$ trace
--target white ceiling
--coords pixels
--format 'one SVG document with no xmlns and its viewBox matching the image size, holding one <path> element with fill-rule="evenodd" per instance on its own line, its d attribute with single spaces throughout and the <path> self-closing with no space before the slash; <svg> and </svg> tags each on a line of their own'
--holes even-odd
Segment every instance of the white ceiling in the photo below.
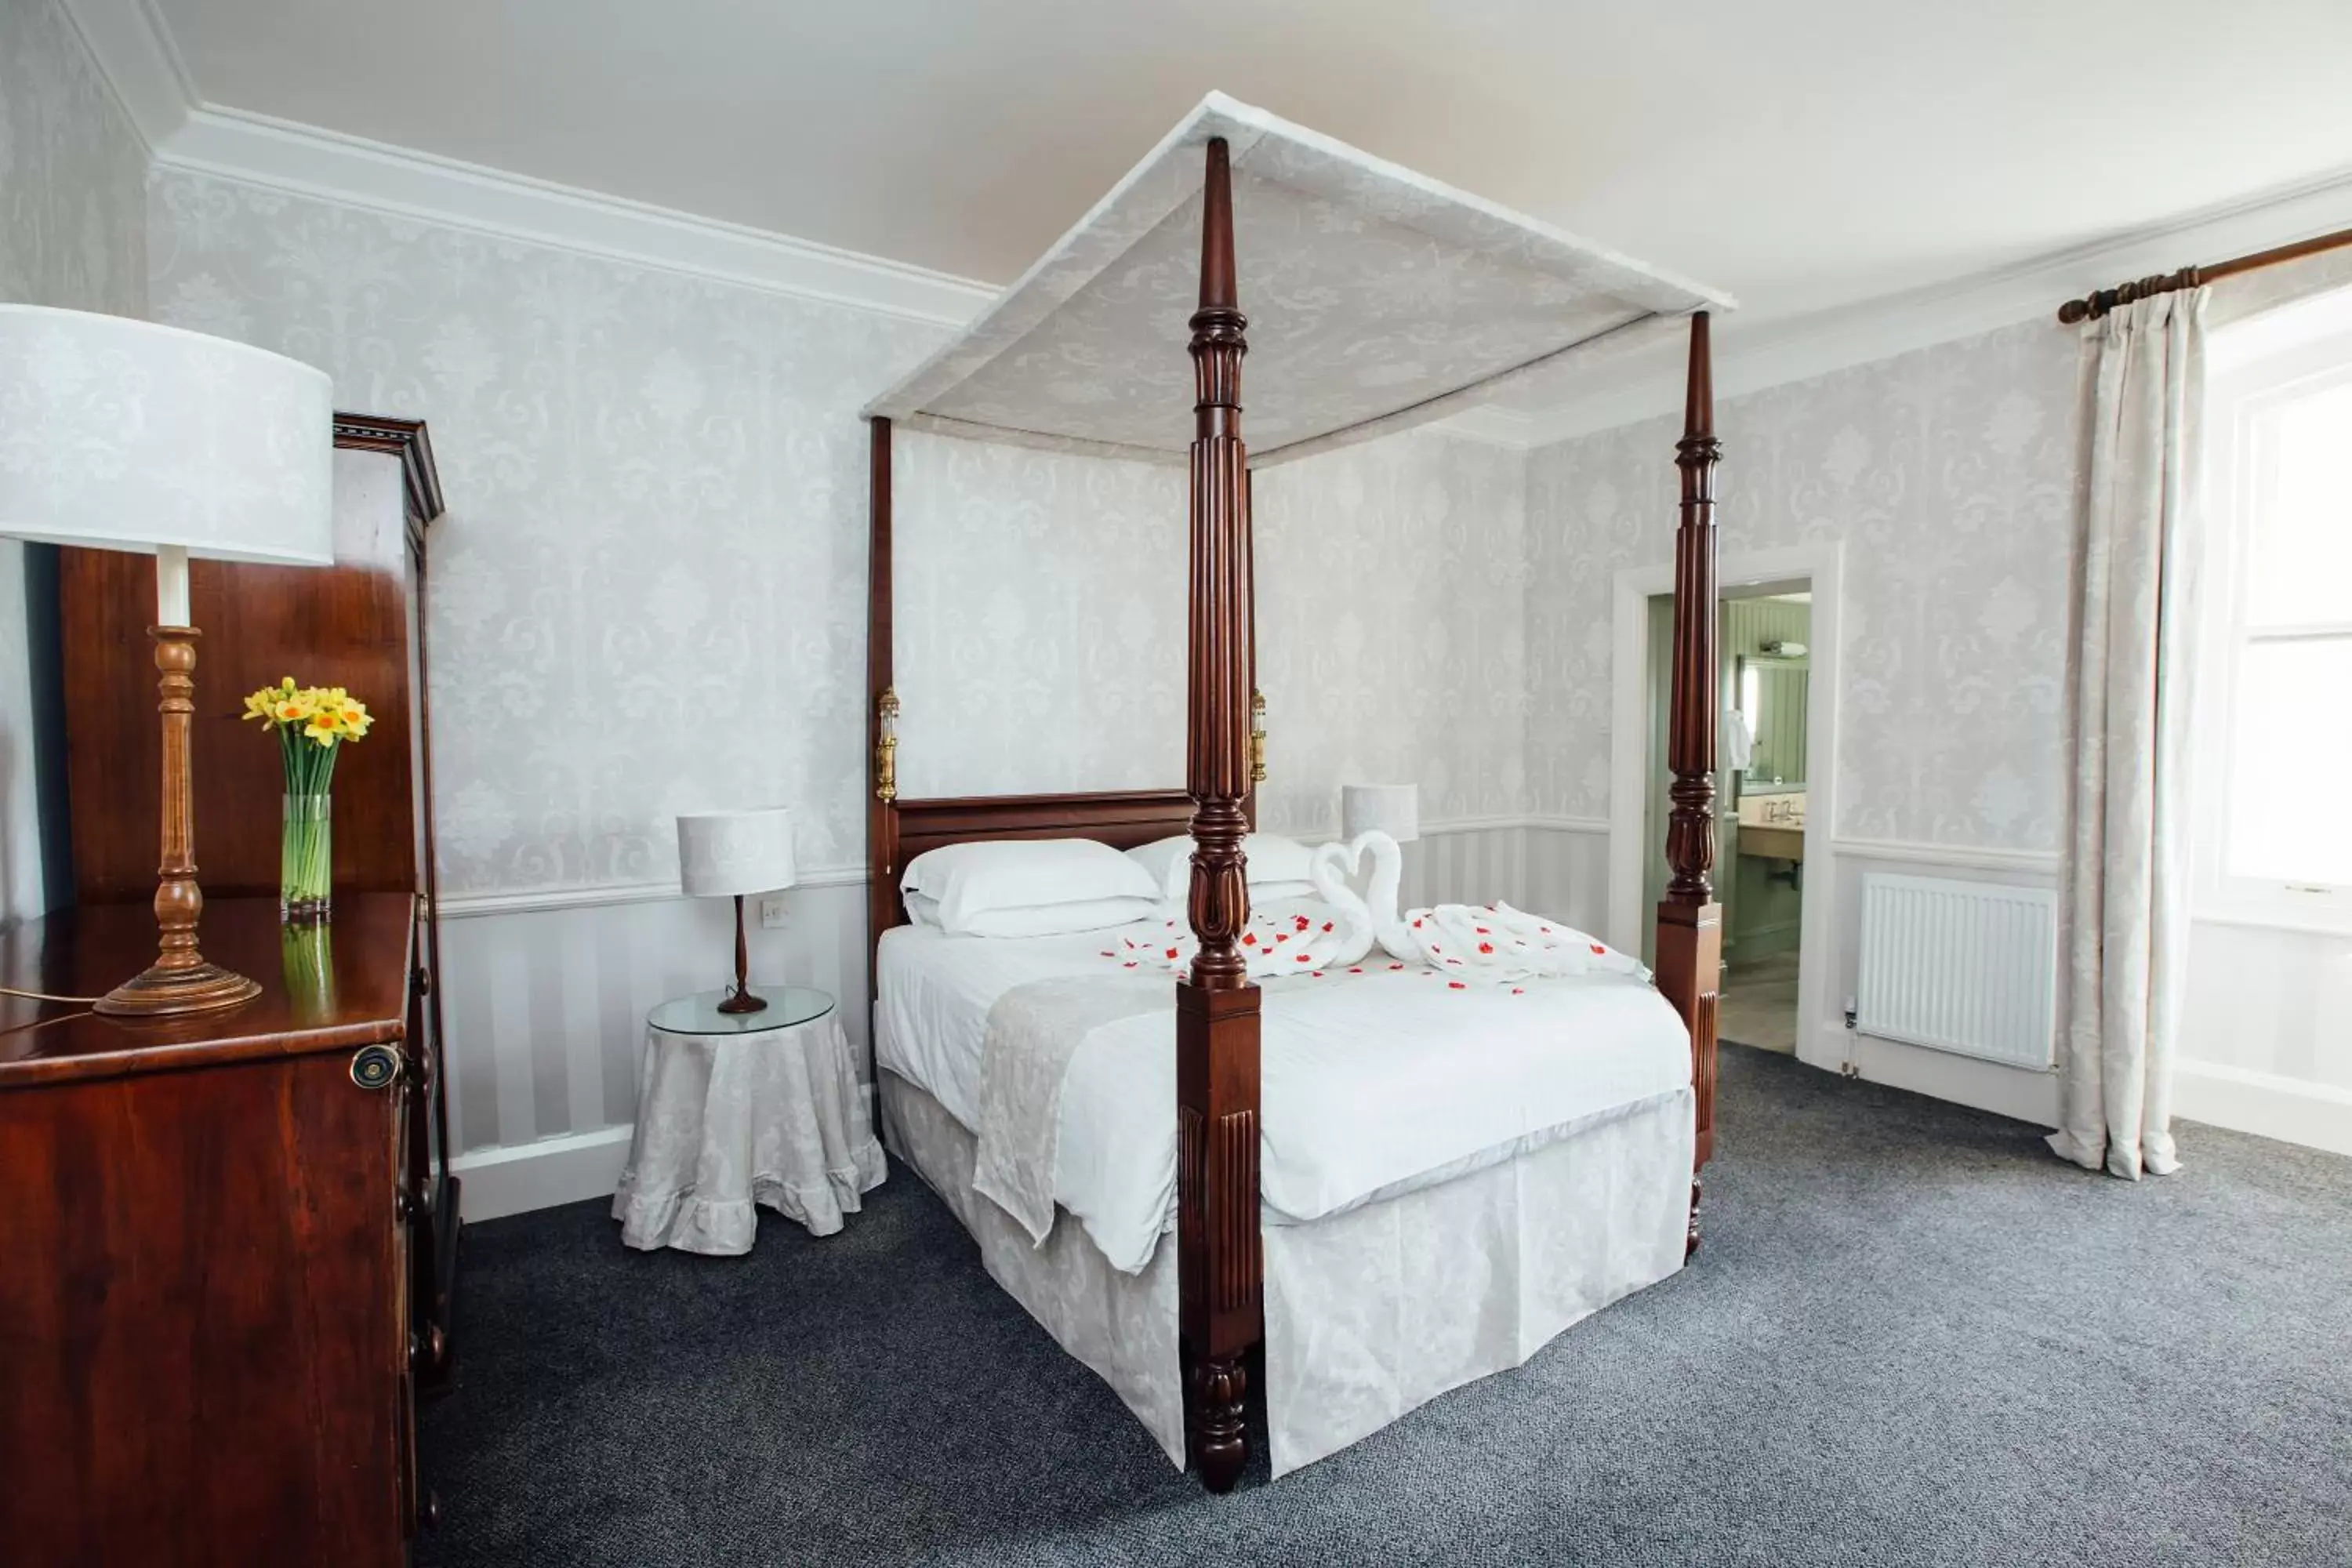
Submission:
<svg viewBox="0 0 2352 1568">
<path fill-rule="evenodd" d="M 1740 333 L 1871 299 L 2007 269 L 2352 168 L 2352 2 L 2331 0 L 71 0 L 85 16 L 141 4 L 169 33 L 183 97 L 998 284 L 1010 282 L 1212 88 L 1740 298 Z"/>
<path fill-rule="evenodd" d="M 1995 0 L 1926 5 L 1914 0 L 912 0 L 837 5 L 764 0 L 156 0 L 202 100 L 999 283 L 1010 281 L 1206 91 L 1217 88 L 1374 153 L 1739 295 L 1752 310 L 1794 313 L 2011 263 L 2352 164 L 2352 5 L 2337 0 Z"/>
</svg>

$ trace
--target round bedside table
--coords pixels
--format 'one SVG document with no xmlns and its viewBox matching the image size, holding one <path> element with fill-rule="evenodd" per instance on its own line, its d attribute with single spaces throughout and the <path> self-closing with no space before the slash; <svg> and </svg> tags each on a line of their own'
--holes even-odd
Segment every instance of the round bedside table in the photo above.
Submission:
<svg viewBox="0 0 2352 1568">
<path fill-rule="evenodd" d="M 866 1101 L 831 995 L 813 988 L 754 984 L 751 989 L 770 1002 L 761 1012 L 730 1015 L 717 1010 L 727 991 L 714 990 L 663 1003 L 649 1014 L 635 1133 L 613 1208 L 626 1246 L 645 1249 L 672 1247 L 717 1256 L 750 1251 L 762 1203 L 822 1237 L 836 1232 L 887 1174 L 886 1160 L 871 1129 Z"/>
</svg>

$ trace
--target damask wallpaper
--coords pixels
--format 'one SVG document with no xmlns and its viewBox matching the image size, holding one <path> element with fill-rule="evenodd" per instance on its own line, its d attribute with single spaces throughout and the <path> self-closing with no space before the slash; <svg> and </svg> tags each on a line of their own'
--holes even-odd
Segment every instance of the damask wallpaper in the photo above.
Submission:
<svg viewBox="0 0 2352 1568">
<path fill-rule="evenodd" d="M 435 531 L 430 610 L 442 886 L 450 894 L 653 882 L 675 875 L 674 813 L 686 809 L 777 803 L 795 809 L 803 867 L 852 867 L 863 858 L 866 435 L 857 407 L 934 343 L 940 330 L 882 316 L 167 170 L 152 189 L 153 305 L 158 319 L 257 343 L 325 367 L 342 407 L 428 419 L 451 509 Z"/>
<path fill-rule="evenodd" d="M 1261 826 L 1306 836 L 1337 833 L 1339 787 L 1343 782 L 1419 783 L 1423 821 L 1438 822 L 1524 813 L 1525 600 L 1521 589 L 1526 525 L 1525 453 L 1433 433 L 1415 432 L 1321 454 L 1257 474 L 1253 497 L 1261 688 L 1269 701 L 1269 777 L 1261 796 Z"/>
<path fill-rule="evenodd" d="M 1837 835 L 1949 845 L 2050 851 L 2059 843 L 2069 522 L 2076 473 L 2076 337 L 2037 321 L 1728 400 L 1718 408 L 1720 548 L 1725 554 L 1826 538 L 1846 542 Z M 1538 448 L 1528 458 L 1528 641 L 1529 809 L 1539 815 L 1605 816 L 1609 809 L 1612 582 L 1621 569 L 1669 562 L 1678 489 L 1672 457 L 1680 420 L 1665 417 Z"/>
<path fill-rule="evenodd" d="M 911 796 L 1181 787 L 1185 775 L 1187 469 L 900 431 L 894 438 L 894 677 L 902 705 L 898 754 L 902 792 Z"/>
<path fill-rule="evenodd" d="M 145 150 L 56 0 L 16 0 L 0 9 L 0 300 L 143 317 L 147 302 Z"/>
<path fill-rule="evenodd" d="M 14 0 L 0 7 L 0 300 L 144 316 L 147 303 L 145 151 L 56 0 Z M 0 921 L 34 916 L 46 910 L 33 736 L 33 700 L 28 680 L 23 546 L 0 540 Z"/>
</svg>

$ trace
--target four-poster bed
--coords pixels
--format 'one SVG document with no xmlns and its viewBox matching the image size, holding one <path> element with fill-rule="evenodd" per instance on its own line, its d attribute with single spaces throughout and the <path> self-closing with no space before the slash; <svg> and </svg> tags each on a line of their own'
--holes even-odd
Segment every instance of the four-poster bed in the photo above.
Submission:
<svg viewBox="0 0 2352 1568">
<path fill-rule="evenodd" d="M 1190 974 L 1174 988 L 1174 1323 L 1182 1369 L 1182 1449 L 1213 1490 L 1231 1488 L 1247 1458 L 1244 1404 L 1268 1326 L 1267 1237 L 1261 1222 L 1261 988 L 1247 976 L 1239 940 L 1250 915 L 1242 844 L 1252 825 L 1254 654 L 1249 470 L 1423 423 L 1512 385 L 1559 378 L 1690 322 L 1672 678 L 1670 884 L 1658 911 L 1656 984 L 1687 1032 L 1687 1080 L 1666 1110 L 1689 1171 L 1687 1211 L 1675 1194 L 1673 1264 L 1697 1243 L 1698 1169 L 1711 1154 L 1719 931 L 1711 889 L 1715 710 L 1714 466 L 1707 313 L 1729 301 L 1213 94 L 973 327 L 871 406 L 873 528 L 869 666 L 875 787 L 869 805 L 869 911 L 877 969 L 877 1042 L 908 1031 L 905 992 L 919 977 L 880 957 L 907 917 L 899 879 L 924 850 L 980 840 L 1088 837 L 1125 849 L 1185 832 L 1194 842 L 1186 921 L 1200 943 Z M 891 621 L 892 442 L 898 428 L 1190 465 L 1187 773 L 1183 790 L 908 800 L 898 794 Z M 1151 1423 L 1155 1394 L 1106 1364 L 1124 1352 L 1056 1320 L 1035 1297 L 1099 1273 L 1091 1261 L 1039 1265 L 1062 1273 L 1024 1293 L 1021 1258 L 990 1249 L 994 1215 L 969 1197 L 969 1139 L 922 1171 L 982 1240 L 993 1273 Z M 877 1056 L 895 1153 L 928 1126 L 957 1138 L 944 1088 L 901 1082 Z M 1190 319 L 1191 430 L 1166 373 L 1177 283 L 1198 288 Z M 1255 346 L 1267 356 L 1255 423 L 1276 438 L 1254 458 L 1242 441 L 1242 367 Z M 1340 1434 L 1349 1441 L 1436 1390 L 1511 1361 L 1467 1362 Z M 1248 278 L 1266 279 L 1265 336 L 1254 346 L 1242 293 Z M 1548 1320 L 1560 1325 L 1658 1275 L 1620 1266 L 1610 1294 Z M 1286 1387 L 1313 1390 L 1312 1371 L 1283 1367 Z M 1348 291 L 1370 300 L 1360 319 L 1333 306 Z M 1168 1289 L 1155 1263 L 1138 1290 Z M 1115 381 L 1085 379 L 1115 362 Z"/>
</svg>

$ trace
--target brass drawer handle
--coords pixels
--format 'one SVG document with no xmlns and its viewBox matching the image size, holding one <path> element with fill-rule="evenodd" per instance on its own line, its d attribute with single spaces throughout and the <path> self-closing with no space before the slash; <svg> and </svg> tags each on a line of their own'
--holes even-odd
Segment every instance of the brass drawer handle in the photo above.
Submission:
<svg viewBox="0 0 2352 1568">
<path fill-rule="evenodd" d="M 412 1332 L 410 1337 L 409 1360 L 412 1370 L 422 1371 L 439 1369 L 445 1360 L 446 1348 L 446 1333 L 438 1325 L 428 1325 L 420 1332 Z"/>
<path fill-rule="evenodd" d="M 363 1046 L 352 1057 L 349 1069 L 352 1079 L 361 1089 L 373 1090 L 386 1088 L 401 1076 L 404 1065 L 401 1054 L 389 1046 L 379 1043 Z"/>
</svg>

